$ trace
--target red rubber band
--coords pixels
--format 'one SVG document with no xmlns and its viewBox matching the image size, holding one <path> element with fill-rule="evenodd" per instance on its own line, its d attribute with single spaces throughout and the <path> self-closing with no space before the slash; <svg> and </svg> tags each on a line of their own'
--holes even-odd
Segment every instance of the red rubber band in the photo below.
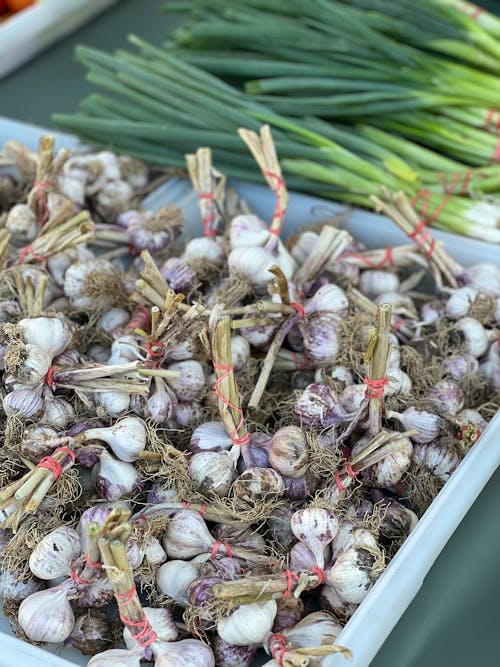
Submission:
<svg viewBox="0 0 500 667">
<path fill-rule="evenodd" d="M 203 503 L 200 509 L 200 513 L 202 517 L 204 516 L 208 508 L 207 503 Z"/>
<path fill-rule="evenodd" d="M 300 371 L 309 368 L 313 368 L 310 361 L 306 354 L 298 355 L 294 352 L 292 358 L 296 369 Z"/>
<path fill-rule="evenodd" d="M 28 245 L 22 248 L 19 260 L 19 264 L 23 264 L 26 259 L 27 255 L 32 254 L 33 258 L 40 262 L 46 261 L 47 258 L 41 255 L 34 251 L 31 245 Z"/>
<path fill-rule="evenodd" d="M 230 545 L 226 542 L 223 543 L 219 541 L 216 541 L 213 546 L 211 552 L 211 557 L 210 555 L 211 560 L 215 560 L 217 556 L 220 547 L 224 547 L 225 551 L 226 551 L 226 555 L 228 558 L 232 558 L 232 551 Z"/>
<path fill-rule="evenodd" d="M 395 264 L 393 254 L 393 249 L 390 247 L 386 248 L 384 256 L 380 262 L 374 262 L 364 255 L 360 253 L 349 253 L 344 256 L 347 257 L 352 257 L 358 259 L 368 266 L 373 269 L 378 269 L 382 268 L 387 265 L 395 268 Z"/>
<path fill-rule="evenodd" d="M 182 504 L 183 509 L 190 509 L 188 508 L 192 505 L 191 504 L 190 502 L 183 501 Z"/>
<path fill-rule="evenodd" d="M 54 389 L 54 384 L 53 377 L 55 369 L 55 367 L 51 366 L 47 372 L 45 376 L 45 381 L 47 385 L 48 385 L 50 389 Z"/>
<path fill-rule="evenodd" d="M 500 138 L 499 138 L 492 156 L 490 160 L 490 163 L 500 163 Z"/>
<path fill-rule="evenodd" d="M 463 195 L 467 193 L 467 189 L 472 175 L 472 170 L 468 169 L 465 173 L 460 172 L 456 172 L 451 180 L 450 184 L 447 184 L 444 175 L 441 171 L 438 175 L 438 177 L 444 192 L 447 194 L 453 194 L 457 189 L 460 184 L 459 192 Z"/>
<path fill-rule="evenodd" d="M 416 208 L 417 203 L 422 200 L 419 212 L 422 214 L 424 224 L 426 223 L 431 224 L 437 220 L 440 214 L 449 201 L 452 195 L 448 192 L 436 208 L 431 214 L 428 212 L 428 208 L 432 194 L 428 189 L 421 189 L 411 201 L 411 205 Z"/>
<path fill-rule="evenodd" d="M 290 302 L 290 306 L 292 306 L 296 311 L 299 315 L 301 319 L 305 319 L 305 311 L 304 307 L 300 304 L 295 302 Z"/>
<path fill-rule="evenodd" d="M 91 568 L 96 569 L 102 569 L 102 563 L 98 561 L 94 561 L 90 558 L 88 552 L 85 556 L 85 561 L 87 565 Z"/>
<path fill-rule="evenodd" d="M 266 170 L 262 170 L 263 175 L 273 179 L 276 181 L 276 186 L 273 190 L 276 196 L 276 204 L 273 216 L 273 224 L 275 219 L 279 219 L 279 226 L 275 227 L 271 225 L 270 234 L 278 236 L 280 235 L 284 220 L 285 210 L 281 208 L 280 197 L 280 190 L 284 189 L 286 192 L 286 183 L 280 175 L 274 172 Z"/>
<path fill-rule="evenodd" d="M 153 630 L 145 614 L 143 620 L 137 622 L 123 616 L 121 608 L 131 603 L 137 594 L 135 584 L 134 582 L 130 590 L 123 594 L 114 593 L 114 595 L 120 610 L 119 616 L 121 621 L 128 627 L 133 638 L 144 648 L 151 645 L 157 639 L 157 635 Z M 135 629 L 139 629 L 139 633 L 134 633 Z"/>
<path fill-rule="evenodd" d="M 150 359 L 145 362 L 145 366 L 148 368 L 158 368 L 162 361 L 165 354 L 165 344 L 161 341 L 155 341 L 149 338 L 146 341 L 145 349 Z"/>
<path fill-rule="evenodd" d="M 222 393 L 219 386 L 222 381 L 227 378 L 234 369 L 233 365 L 221 365 L 214 361 L 213 362 L 213 366 L 216 371 L 222 371 L 221 375 L 217 376 L 215 382 L 214 389 L 217 396 L 222 402 L 237 413 L 240 418 L 236 427 L 230 435 L 230 437 L 234 445 L 247 445 L 250 441 L 250 436 L 248 433 L 239 438 L 238 435 L 238 431 L 245 425 L 245 421 L 242 409 L 238 406 L 234 404 L 225 396 Z"/>
<path fill-rule="evenodd" d="M 346 461 L 345 468 L 349 476 L 354 479 L 357 476 L 358 472 L 353 470 L 350 461 Z"/>
<path fill-rule="evenodd" d="M 269 641 L 269 648 L 272 657 L 279 667 L 283 667 L 283 662 L 284 656 L 288 650 L 289 646 L 286 638 L 282 633 L 273 634 Z"/>
<path fill-rule="evenodd" d="M 319 586 L 323 584 L 326 580 L 326 576 L 324 570 L 318 566 L 311 566 L 310 571 L 317 575 L 319 581 L 318 582 L 317 586 Z"/>
<path fill-rule="evenodd" d="M 461 428 L 458 436 L 459 440 L 464 440 L 466 436 L 466 431 L 471 427 L 468 425 L 463 425 Z M 473 434 L 470 435 L 475 435 L 475 436 L 472 442 L 476 442 L 479 438 L 481 434 L 481 430 L 476 426 L 473 428 L 475 429 Z"/>
<path fill-rule="evenodd" d="M 379 399 L 383 397 L 385 387 L 388 383 L 388 378 L 386 377 L 378 379 L 369 379 L 368 377 L 364 377 L 364 382 L 367 387 L 365 394 L 366 397 L 370 399 Z"/>
<path fill-rule="evenodd" d="M 126 327 L 133 330 L 140 329 L 147 332 L 150 330 L 151 320 L 151 310 L 145 306 L 141 305 L 136 306 L 128 323 Z"/>
<path fill-rule="evenodd" d="M 299 582 L 299 577 L 295 573 L 289 570 L 284 570 L 283 573 L 287 580 L 287 587 L 282 597 L 283 599 L 287 599 L 291 594 L 294 582 Z"/>
<path fill-rule="evenodd" d="M 435 239 L 431 235 L 427 229 L 424 222 L 421 219 L 412 233 L 408 234 L 409 238 L 413 239 L 418 246 L 423 249 L 427 251 L 427 258 L 431 259 L 435 249 L 436 243 Z M 429 248 L 425 247 L 428 241 L 430 244 Z"/>
<path fill-rule="evenodd" d="M 213 210 L 207 215 L 202 217 L 202 223 L 204 235 L 211 238 L 215 237 L 217 234 L 216 230 L 211 227 L 211 223 L 215 220 L 215 215 Z M 198 200 L 207 200 L 213 208 L 213 195 L 212 191 L 207 193 L 198 193 Z"/>
<path fill-rule="evenodd" d="M 42 458 L 40 462 L 38 463 L 37 467 L 49 469 L 52 472 L 54 480 L 55 481 L 60 477 L 63 471 L 62 465 L 56 460 L 49 456 Z"/>
<path fill-rule="evenodd" d="M 399 330 L 404 324 L 404 319 L 402 318 L 398 318 L 396 321 L 396 323 L 393 328 L 395 332 L 399 331 Z"/>
<path fill-rule="evenodd" d="M 339 493 L 342 493 L 344 491 L 344 487 L 341 480 L 340 476 L 338 472 L 336 472 L 335 475 L 335 482 Z"/>
<path fill-rule="evenodd" d="M 92 584 L 93 582 L 92 580 L 86 579 L 80 576 L 76 570 L 72 570 L 70 575 L 72 580 L 77 584 L 86 585 Z"/>
</svg>

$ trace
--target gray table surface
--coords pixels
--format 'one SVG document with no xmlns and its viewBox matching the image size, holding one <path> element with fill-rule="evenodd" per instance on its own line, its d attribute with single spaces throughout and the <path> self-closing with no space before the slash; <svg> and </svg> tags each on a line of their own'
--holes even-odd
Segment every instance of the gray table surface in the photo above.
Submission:
<svg viewBox="0 0 500 667">
<path fill-rule="evenodd" d="M 431 569 L 420 591 L 373 661 L 372 667 L 496 667 L 500 664 L 497 634 L 500 618 L 500 519 L 499 514 L 500 474 L 497 470 Z M 76 44 L 84 44 L 107 50 L 126 46 L 126 35 L 131 31 L 157 44 L 179 23 L 179 16 L 158 14 L 159 0 L 122 0 L 117 5 L 82 28 L 78 32 L 55 45 L 0 82 L 0 115 L 49 126 L 51 112 L 70 112 L 76 110 L 79 101 L 90 89 L 83 76 L 83 70 L 74 60 L 73 51 Z M 500 1 L 482 3 L 500 14 Z"/>
</svg>

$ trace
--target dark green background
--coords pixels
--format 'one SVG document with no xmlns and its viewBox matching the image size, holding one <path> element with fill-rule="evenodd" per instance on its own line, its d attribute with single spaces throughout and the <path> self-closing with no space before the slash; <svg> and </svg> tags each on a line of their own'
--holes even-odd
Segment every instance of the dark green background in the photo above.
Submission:
<svg viewBox="0 0 500 667">
<path fill-rule="evenodd" d="M 500 654 L 498 638 L 500 615 L 500 525 L 498 507 L 500 496 L 500 472 L 497 472 L 485 489 L 455 533 L 429 573 L 421 590 L 372 663 L 372 667 L 497 667 L 500 663 Z M 159 44 L 167 32 L 177 25 L 180 17 L 157 14 L 158 0 L 122 0 L 117 5 L 82 28 L 78 33 L 57 44 L 0 82 L 0 115 L 49 126 L 51 113 L 73 111 L 81 98 L 90 88 L 83 78 L 83 69 L 73 60 L 73 48 L 80 43 L 108 50 L 125 46 L 127 33 L 133 32 Z M 500 1 L 482 3 L 488 8 L 500 14 Z"/>
</svg>

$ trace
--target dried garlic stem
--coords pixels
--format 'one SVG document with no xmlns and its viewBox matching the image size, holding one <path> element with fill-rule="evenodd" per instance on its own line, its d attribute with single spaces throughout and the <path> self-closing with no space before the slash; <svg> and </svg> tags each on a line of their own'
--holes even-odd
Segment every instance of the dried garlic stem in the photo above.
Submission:
<svg viewBox="0 0 500 667">
<path fill-rule="evenodd" d="M 326 225 L 322 230 L 312 250 L 304 262 L 295 273 L 294 277 L 294 281 L 299 288 L 305 292 L 323 271 L 328 263 L 337 259 L 341 256 L 352 241 L 352 238 L 348 232 L 339 230 L 332 226 Z"/>
<path fill-rule="evenodd" d="M 366 396 L 370 399 L 369 404 L 369 430 L 372 436 L 381 431 L 381 423 L 384 389 L 387 382 L 386 372 L 391 346 L 389 340 L 392 310 L 391 305 L 385 303 L 378 306 L 376 321 L 376 327 L 370 331 L 368 351 L 365 357 L 365 363 L 370 364 L 365 382 L 367 386 Z"/>
<path fill-rule="evenodd" d="M 198 195 L 199 206 L 201 215 L 203 228 L 205 236 L 212 237 L 216 236 L 221 217 L 219 212 L 223 207 L 223 201 L 225 189 L 225 177 L 214 170 L 212 166 L 212 156 L 210 148 L 202 147 L 197 150 L 196 154 L 190 154 L 186 155 L 186 161 L 189 176 Z M 216 177 L 219 177 L 218 182 Z"/>
<path fill-rule="evenodd" d="M 269 232 L 277 238 L 282 230 L 284 216 L 288 205 L 288 192 L 285 181 L 283 180 L 281 168 L 277 156 L 269 125 L 264 125 L 260 131 L 260 136 L 254 132 L 243 128 L 238 129 L 238 133 L 248 147 L 259 166 L 271 190 L 275 193 L 277 201 Z"/>
</svg>

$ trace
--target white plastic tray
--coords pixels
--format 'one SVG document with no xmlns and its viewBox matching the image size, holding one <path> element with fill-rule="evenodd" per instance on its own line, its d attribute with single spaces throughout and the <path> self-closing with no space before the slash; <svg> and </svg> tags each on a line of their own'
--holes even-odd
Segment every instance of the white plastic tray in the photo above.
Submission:
<svg viewBox="0 0 500 667">
<path fill-rule="evenodd" d="M 54 42 L 73 31 L 96 15 L 119 0 L 45 0 L 21 11 L 0 24 L 0 78 L 12 71 Z"/>
<path fill-rule="evenodd" d="M 441 551 L 489 479 L 500 463 L 500 448 L 496 445 L 500 438 L 500 414 L 498 414 L 439 494 L 339 636 L 337 643 L 352 649 L 353 661 L 348 663 L 339 655 L 326 658 L 323 663 L 325 667 L 367 667 L 420 588 L 424 578 Z M 38 649 L 13 637 L 7 622 L 0 614 L 0 667 L 10 667 L 14 664 L 45 667 L 70 667 L 75 664 L 86 665 L 86 658 L 74 650 L 55 646 L 45 649 Z M 347 230 L 371 247 L 392 246 L 407 243 L 406 237 L 385 217 L 354 209 L 347 222 Z M 188 232 L 194 234 L 200 226 L 197 198 L 185 179 L 175 179 L 148 196 L 144 203 L 154 210 L 165 203 L 174 202 L 183 210 L 187 222 Z M 344 206 L 323 200 L 292 193 L 286 219 L 285 233 L 290 233 L 307 223 L 325 219 L 328 215 L 345 210 Z M 434 237 L 444 241 L 449 252 L 465 266 L 484 261 L 500 261 L 500 247 L 436 231 Z M 274 197 L 266 187 L 237 183 L 238 189 L 257 213 L 268 220 L 274 208 Z M 16 138 L 35 150 L 41 129 L 0 118 L 0 147 L 6 140 Z M 65 146 L 77 148 L 77 140 L 69 135 L 56 135 Z"/>
</svg>

